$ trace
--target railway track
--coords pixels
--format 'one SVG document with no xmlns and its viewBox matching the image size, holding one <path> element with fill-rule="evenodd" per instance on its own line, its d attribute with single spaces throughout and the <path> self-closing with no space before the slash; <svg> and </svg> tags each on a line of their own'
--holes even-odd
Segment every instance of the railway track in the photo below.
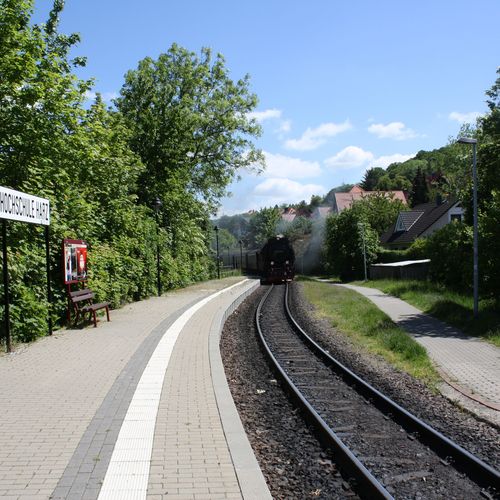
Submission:
<svg viewBox="0 0 500 500">
<path fill-rule="evenodd" d="M 300 327 L 293 318 L 288 307 L 288 286 L 271 286 L 260 302 L 256 314 L 256 325 L 265 350 L 281 380 L 308 420 L 314 425 L 324 446 L 333 448 L 338 463 L 353 482 L 354 489 L 364 498 L 496 498 L 500 491 L 500 473 L 469 453 L 377 391 L 323 351 Z"/>
</svg>

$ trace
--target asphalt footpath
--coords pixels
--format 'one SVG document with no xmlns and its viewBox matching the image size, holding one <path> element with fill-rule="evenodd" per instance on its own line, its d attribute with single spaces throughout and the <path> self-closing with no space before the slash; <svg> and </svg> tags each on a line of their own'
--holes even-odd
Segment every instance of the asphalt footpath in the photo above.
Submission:
<svg viewBox="0 0 500 500">
<path fill-rule="evenodd" d="M 110 323 L 101 317 L 97 327 L 59 331 L 28 345 L 16 346 L 14 353 L 0 355 L 0 499 L 10 499 L 192 499 L 270 499 L 270 494 L 241 424 L 227 385 L 219 351 L 219 340 L 224 320 L 258 285 L 258 281 L 238 278 L 209 281 L 111 311 Z"/>
<path fill-rule="evenodd" d="M 426 349 L 445 382 L 441 387 L 443 393 L 479 416 L 500 426 L 500 348 L 474 337 L 466 335 L 459 330 L 423 312 L 400 299 L 388 295 L 377 289 L 345 284 L 347 285 L 336 285 L 356 291 L 368 298 Z"/>
</svg>

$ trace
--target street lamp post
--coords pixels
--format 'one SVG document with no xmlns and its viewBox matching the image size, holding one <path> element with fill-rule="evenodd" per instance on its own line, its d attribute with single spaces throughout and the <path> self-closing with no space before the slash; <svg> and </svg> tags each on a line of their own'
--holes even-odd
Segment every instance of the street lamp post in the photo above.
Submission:
<svg viewBox="0 0 500 500">
<path fill-rule="evenodd" d="M 358 228 L 360 229 L 362 238 L 363 253 L 364 265 L 364 281 L 367 281 L 367 269 L 366 254 L 365 235 L 364 228 L 364 224 L 360 222 L 359 224 L 358 222 Z"/>
<path fill-rule="evenodd" d="M 157 196 L 154 202 L 154 207 L 156 216 L 157 234 L 157 286 L 158 296 L 161 296 L 161 282 L 160 261 L 160 253 L 159 230 L 159 211 L 162 204 L 161 200 Z"/>
<path fill-rule="evenodd" d="M 216 249 L 217 269 L 217 276 L 219 280 L 220 278 L 220 271 L 219 252 L 219 238 L 218 233 L 219 229 L 218 226 L 215 226 L 214 228 L 216 235 Z"/>
<path fill-rule="evenodd" d="M 473 312 L 474 318 L 478 318 L 478 217 L 477 194 L 477 177 L 476 156 L 477 140 L 473 138 L 463 137 L 459 137 L 457 142 L 464 144 L 472 144 L 473 152 L 473 301 L 474 299 Z"/>
<path fill-rule="evenodd" d="M 238 241 L 240 248 L 240 272 L 242 275 L 242 247 L 243 243 L 242 240 L 240 240 Z"/>
</svg>

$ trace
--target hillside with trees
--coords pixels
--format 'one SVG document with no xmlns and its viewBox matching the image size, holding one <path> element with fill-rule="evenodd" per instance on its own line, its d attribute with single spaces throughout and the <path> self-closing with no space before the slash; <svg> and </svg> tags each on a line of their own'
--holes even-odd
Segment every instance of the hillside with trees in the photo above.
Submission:
<svg viewBox="0 0 500 500">
<path fill-rule="evenodd" d="M 418 239 L 405 251 L 384 251 L 377 242 L 381 227 L 389 222 L 382 217 L 394 211 L 392 215 L 394 223 L 397 212 L 391 201 L 381 212 L 373 212 L 372 197 L 353 204 L 352 208 L 330 217 L 327 222 L 325 248 L 325 268 L 345 279 L 362 278 L 362 253 L 363 237 L 366 245 L 368 263 L 383 260 L 405 260 L 409 258 L 431 258 L 430 276 L 432 280 L 462 291 L 472 288 L 472 195 L 473 189 L 471 148 L 452 140 L 447 146 L 429 152 L 421 151 L 414 158 L 402 163 L 391 164 L 384 173 L 378 169 L 371 169 L 366 172 L 361 185 L 376 190 L 404 188 L 408 190 L 413 205 L 436 199 L 437 196 L 459 200 L 465 210 L 465 220 L 447 225 L 426 238 Z M 497 80 L 486 93 L 489 112 L 478 120 L 476 127 L 464 126 L 458 135 L 477 139 L 479 261 L 480 293 L 483 299 L 496 301 L 498 307 L 500 284 L 500 240 L 499 235 L 500 209 L 500 88 L 500 68 Z"/>
</svg>

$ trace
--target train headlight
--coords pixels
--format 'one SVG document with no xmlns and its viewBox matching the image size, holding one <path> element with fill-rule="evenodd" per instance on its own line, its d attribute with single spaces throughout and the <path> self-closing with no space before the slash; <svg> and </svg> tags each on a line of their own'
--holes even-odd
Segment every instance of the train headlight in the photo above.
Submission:
<svg viewBox="0 0 500 500">
<path fill-rule="evenodd" d="M 274 265 L 274 261 L 271 261 L 270 264 L 273 265 Z"/>
<path fill-rule="evenodd" d="M 286 262 L 285 260 L 285 264 L 289 264 L 289 263 L 288 259 Z"/>
</svg>

